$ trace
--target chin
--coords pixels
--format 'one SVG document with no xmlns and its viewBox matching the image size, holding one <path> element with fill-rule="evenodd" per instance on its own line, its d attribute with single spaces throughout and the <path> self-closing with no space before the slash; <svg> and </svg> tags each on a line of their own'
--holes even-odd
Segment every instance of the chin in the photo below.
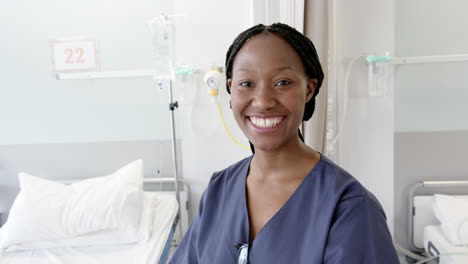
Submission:
<svg viewBox="0 0 468 264">
<path fill-rule="evenodd" d="M 251 141 L 255 148 L 255 150 L 261 150 L 266 152 L 270 152 L 274 151 L 279 150 L 282 145 L 280 144 L 273 144 L 270 142 L 253 142 Z"/>
</svg>

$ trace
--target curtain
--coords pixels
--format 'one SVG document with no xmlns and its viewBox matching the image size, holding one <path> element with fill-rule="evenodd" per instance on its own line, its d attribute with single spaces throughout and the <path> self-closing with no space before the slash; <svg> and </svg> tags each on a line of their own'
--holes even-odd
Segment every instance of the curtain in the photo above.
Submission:
<svg viewBox="0 0 468 264">
<path fill-rule="evenodd" d="M 316 99 L 316 106 L 315 111 L 311 119 L 303 124 L 305 143 L 316 150 L 323 153 L 324 149 L 326 116 L 327 84 L 327 70 L 328 66 L 327 47 L 327 27 L 328 23 L 327 8 L 327 0 L 315 0 L 313 1 L 305 1 L 304 12 L 304 34 L 312 40 L 317 50 L 325 74 L 325 78 Z"/>
</svg>

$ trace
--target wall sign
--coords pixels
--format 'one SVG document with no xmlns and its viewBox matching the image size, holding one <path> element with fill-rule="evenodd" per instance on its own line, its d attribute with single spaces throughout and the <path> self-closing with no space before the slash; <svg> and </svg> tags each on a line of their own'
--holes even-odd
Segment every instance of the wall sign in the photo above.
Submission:
<svg viewBox="0 0 468 264">
<path fill-rule="evenodd" d="M 97 68 L 96 49 L 95 40 L 91 39 L 80 39 L 74 40 L 55 40 L 51 42 L 52 54 L 53 66 L 55 72 L 80 71 L 97 71 L 98 67 Z"/>
</svg>

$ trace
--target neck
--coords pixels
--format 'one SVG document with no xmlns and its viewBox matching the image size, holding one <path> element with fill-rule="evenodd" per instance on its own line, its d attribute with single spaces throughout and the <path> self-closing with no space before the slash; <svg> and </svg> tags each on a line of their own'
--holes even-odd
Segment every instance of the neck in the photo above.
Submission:
<svg viewBox="0 0 468 264">
<path fill-rule="evenodd" d="M 283 147 L 279 150 L 270 151 L 266 151 L 256 148 L 255 151 L 256 151 L 251 163 L 250 174 L 254 177 L 260 179 L 277 179 L 281 180 L 285 178 L 289 179 L 295 173 L 290 173 L 305 167 L 307 168 L 316 163 L 320 159 L 320 155 L 314 150 L 306 145 L 298 137 L 297 140 Z"/>
</svg>

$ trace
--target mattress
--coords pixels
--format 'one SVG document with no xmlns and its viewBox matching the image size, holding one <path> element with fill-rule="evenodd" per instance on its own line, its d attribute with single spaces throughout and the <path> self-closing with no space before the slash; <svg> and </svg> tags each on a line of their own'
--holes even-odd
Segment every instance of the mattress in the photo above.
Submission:
<svg viewBox="0 0 468 264">
<path fill-rule="evenodd" d="M 138 243 L 125 245 L 75 248 L 68 247 L 51 249 L 32 250 L 28 251 L 0 253 L 0 264 L 24 264 L 28 263 L 41 264 L 104 264 L 108 263 L 117 264 L 126 264 L 130 263 L 143 264 L 157 264 L 163 253 L 169 237 L 173 230 L 173 226 L 178 210 L 178 205 L 176 200 L 173 195 L 163 194 L 156 194 L 158 199 L 155 205 L 155 210 L 152 233 L 149 239 L 146 243 Z"/>
<path fill-rule="evenodd" d="M 435 263 L 444 264 L 464 264 L 468 263 L 468 247 L 460 246 L 453 246 L 446 238 L 444 234 L 440 225 L 431 225 L 425 227 L 423 237 L 424 243 L 424 247 L 428 255 L 433 256 L 440 254 L 444 255 L 441 256 L 439 262 L 436 261 Z M 460 253 L 462 252 L 466 252 L 466 255 L 445 255 L 451 253 Z"/>
</svg>

